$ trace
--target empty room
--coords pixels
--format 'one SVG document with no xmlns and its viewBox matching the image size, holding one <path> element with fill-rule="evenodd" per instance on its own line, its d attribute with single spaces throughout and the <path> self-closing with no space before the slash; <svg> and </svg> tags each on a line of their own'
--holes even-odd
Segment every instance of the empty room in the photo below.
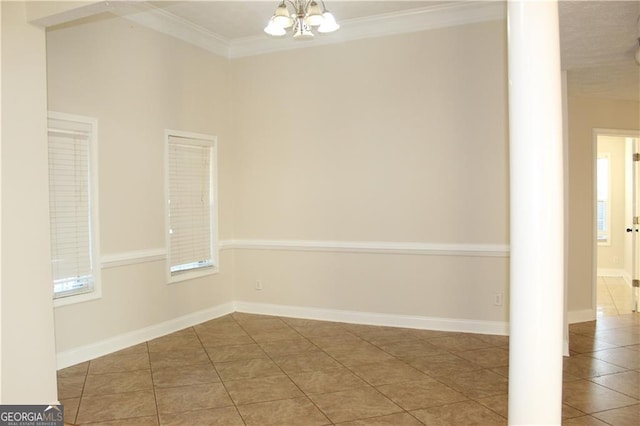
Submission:
<svg viewBox="0 0 640 426">
<path fill-rule="evenodd" d="M 636 424 L 640 415 L 640 333 L 638 307 L 637 197 L 620 201 L 618 194 L 635 192 L 633 145 L 640 137 L 640 7 L 637 2 L 273 1 L 82 2 L 2 2 L 2 189 L 1 404 L 63 404 L 65 424 L 228 425 Z M 624 139 L 630 164 L 624 172 L 601 164 L 614 152 L 599 137 Z M 630 181 L 625 190 L 604 190 L 603 175 L 616 172 Z M 606 206 L 626 204 L 618 219 L 609 221 Z"/>
</svg>

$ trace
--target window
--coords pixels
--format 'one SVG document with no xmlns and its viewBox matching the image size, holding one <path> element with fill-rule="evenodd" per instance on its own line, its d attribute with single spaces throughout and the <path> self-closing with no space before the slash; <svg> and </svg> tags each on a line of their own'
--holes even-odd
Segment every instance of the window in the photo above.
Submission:
<svg viewBox="0 0 640 426">
<path fill-rule="evenodd" d="M 167 130 L 167 193 L 168 225 L 169 282 L 176 282 L 217 272 L 216 229 L 217 207 L 216 192 L 216 137 Z"/>
<path fill-rule="evenodd" d="M 608 154 L 600 154 L 597 158 L 597 241 L 601 244 L 605 244 L 610 242 L 610 199 L 609 195 L 610 181 L 610 159 Z"/>
<path fill-rule="evenodd" d="M 57 305 L 100 297 L 99 274 L 96 269 L 98 256 L 97 211 L 97 174 L 95 157 L 97 120 L 90 118 L 60 113 L 50 112 L 48 119 L 48 146 L 51 252 L 54 297 Z"/>
</svg>

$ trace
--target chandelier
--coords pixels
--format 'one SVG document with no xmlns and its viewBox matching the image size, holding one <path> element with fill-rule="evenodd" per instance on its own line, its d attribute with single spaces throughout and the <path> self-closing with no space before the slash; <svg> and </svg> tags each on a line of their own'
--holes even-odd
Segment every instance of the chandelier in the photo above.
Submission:
<svg viewBox="0 0 640 426">
<path fill-rule="evenodd" d="M 325 9 L 324 0 L 319 0 L 322 5 L 322 8 L 316 0 L 282 0 L 264 30 L 268 34 L 274 36 L 282 36 L 286 34 L 286 29 L 292 27 L 293 37 L 296 40 L 302 40 L 311 39 L 315 36 L 312 31 L 312 27 L 317 27 L 318 33 L 328 33 L 336 31 L 340 27 L 331 13 Z M 293 7 L 293 12 L 290 12 L 289 5 Z"/>
</svg>

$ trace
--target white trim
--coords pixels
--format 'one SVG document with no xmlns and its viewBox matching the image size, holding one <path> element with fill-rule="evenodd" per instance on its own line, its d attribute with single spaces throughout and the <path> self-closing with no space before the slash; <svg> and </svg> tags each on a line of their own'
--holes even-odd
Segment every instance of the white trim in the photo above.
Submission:
<svg viewBox="0 0 640 426">
<path fill-rule="evenodd" d="M 236 307 L 232 301 L 221 305 L 189 314 L 170 320 L 134 331 L 115 336 L 111 338 L 73 349 L 57 353 L 57 368 L 60 369 L 103 356 L 125 348 L 163 336 L 234 312 Z"/>
<path fill-rule="evenodd" d="M 361 18 L 340 21 L 341 28 L 338 32 L 326 35 L 319 34 L 311 43 L 299 43 L 290 38 L 274 39 L 265 35 L 229 40 L 160 8 L 155 7 L 145 2 L 130 2 L 127 7 L 114 8 L 113 12 L 126 19 L 194 45 L 221 56 L 229 58 L 239 58 L 272 52 L 339 43 L 354 40 L 400 34 L 489 21 L 506 19 L 505 2 L 491 1 L 482 2 L 456 2 Z"/>
<path fill-rule="evenodd" d="M 456 244 L 436 243 L 402 242 L 358 241 L 333 241 L 311 240 L 226 240 L 220 242 L 220 249 L 282 250 L 304 251 L 344 252 L 355 253 L 424 255 L 441 256 L 501 257 L 509 257 L 509 246 L 502 244 Z"/>
<path fill-rule="evenodd" d="M 165 270 L 166 280 L 167 284 L 172 284 L 205 276 L 218 273 L 219 271 L 219 224 L 218 220 L 219 216 L 218 191 L 218 143 L 217 136 L 179 130 L 165 129 L 164 141 L 165 189 L 165 243 L 167 260 L 168 260 Z M 191 140 L 191 144 L 206 146 L 211 149 L 210 177 L 211 183 L 211 209 L 210 213 L 211 217 L 211 247 L 210 247 L 213 265 L 209 268 L 205 268 L 197 270 L 192 270 L 173 275 L 170 270 L 171 266 L 171 258 L 169 231 L 170 227 L 169 210 L 169 146 L 171 137 L 187 139 Z"/>
<path fill-rule="evenodd" d="M 319 33 L 311 43 L 301 43 L 286 36 L 277 40 L 265 35 L 232 40 L 229 47 L 229 58 L 238 58 L 274 52 L 324 45 L 334 44 L 356 40 L 408 33 L 502 19 L 506 18 L 505 2 L 457 2 L 433 6 L 361 18 L 340 21 L 341 28 L 338 32 L 325 35 Z"/>
<path fill-rule="evenodd" d="M 204 28 L 171 13 L 163 9 L 153 6 L 146 2 L 128 2 L 126 7 L 118 8 L 112 11 L 122 17 L 138 24 L 186 42 L 218 55 L 225 57 L 229 57 L 229 40 Z"/>
<path fill-rule="evenodd" d="M 498 335 L 508 335 L 509 327 L 508 322 L 494 321 L 487 321 L 447 318 L 441 318 L 417 316 L 328 309 L 319 308 L 257 303 L 236 301 L 236 311 L 240 312 L 298 318 L 359 324 L 445 331 L 475 333 Z"/>
<path fill-rule="evenodd" d="M 597 314 L 595 309 L 584 309 L 586 310 L 570 311 L 568 313 L 568 323 L 571 324 L 583 322 L 593 321 L 597 319 Z"/>
<path fill-rule="evenodd" d="M 100 238 L 99 196 L 98 137 L 98 118 L 85 116 L 54 111 L 48 111 L 47 119 L 52 119 L 87 124 L 91 126 L 89 145 L 89 205 L 91 218 L 90 219 L 92 272 L 93 278 L 93 290 L 90 292 L 56 298 L 54 294 L 53 301 L 54 308 L 99 299 L 102 297 L 101 263 Z M 53 129 L 48 128 L 48 132 Z"/>
<path fill-rule="evenodd" d="M 141 250 L 105 255 L 102 256 L 101 268 L 105 269 L 131 265 L 136 264 L 166 260 L 167 256 L 167 252 L 165 248 L 154 248 L 156 249 Z"/>
</svg>

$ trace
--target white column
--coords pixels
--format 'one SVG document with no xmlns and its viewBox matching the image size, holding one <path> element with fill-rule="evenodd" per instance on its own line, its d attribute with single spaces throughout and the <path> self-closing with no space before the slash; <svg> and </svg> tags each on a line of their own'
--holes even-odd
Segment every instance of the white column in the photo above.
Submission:
<svg viewBox="0 0 640 426">
<path fill-rule="evenodd" d="M 508 47 L 509 95 L 511 241 L 510 305 L 509 425 L 548 425 L 561 423 L 563 317 L 564 306 L 563 267 L 563 157 L 561 79 L 557 1 L 508 1 Z"/>
</svg>

